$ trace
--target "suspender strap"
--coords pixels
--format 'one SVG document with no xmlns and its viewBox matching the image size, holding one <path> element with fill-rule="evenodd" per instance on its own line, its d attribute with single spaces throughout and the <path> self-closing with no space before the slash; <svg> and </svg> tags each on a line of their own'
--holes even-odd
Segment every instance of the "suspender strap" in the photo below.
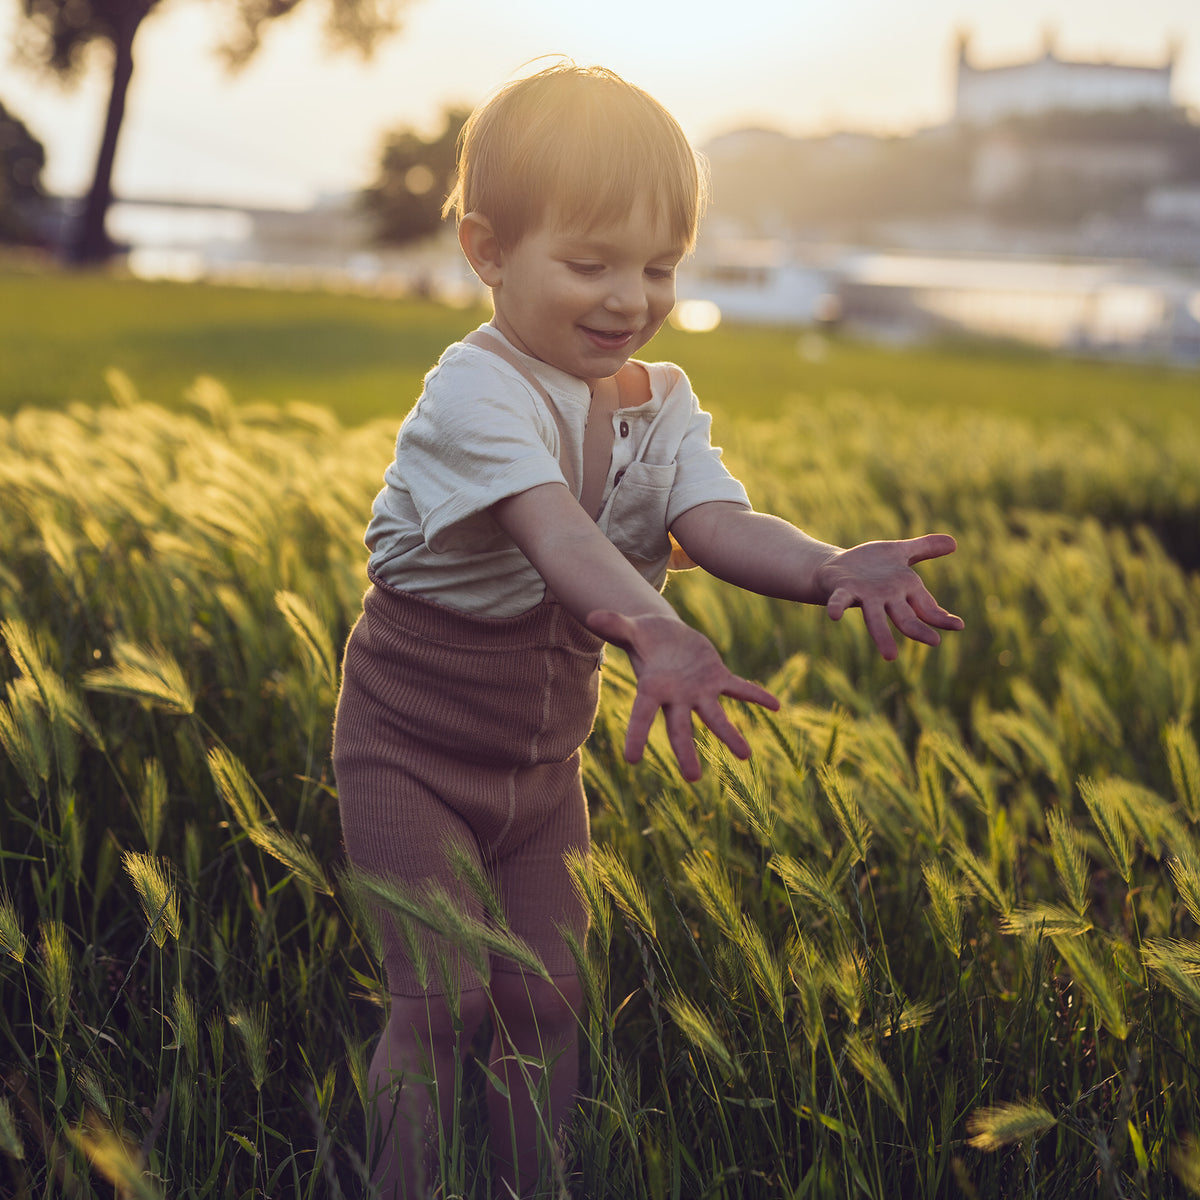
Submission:
<svg viewBox="0 0 1200 1200">
<path fill-rule="evenodd" d="M 530 385 L 545 404 L 559 431 L 560 443 L 559 465 L 572 495 L 579 496 L 579 484 L 569 455 L 572 442 L 568 429 L 554 401 L 546 389 L 524 362 L 501 340 L 480 330 L 474 330 L 462 337 L 462 341 L 495 354 L 520 374 Z"/>
</svg>

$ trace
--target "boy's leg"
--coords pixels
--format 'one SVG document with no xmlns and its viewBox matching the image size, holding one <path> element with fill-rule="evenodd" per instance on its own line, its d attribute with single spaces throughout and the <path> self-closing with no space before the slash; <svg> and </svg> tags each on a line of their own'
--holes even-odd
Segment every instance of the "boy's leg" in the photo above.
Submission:
<svg viewBox="0 0 1200 1200">
<path fill-rule="evenodd" d="M 578 1089 L 578 1034 L 583 990 L 576 974 L 554 978 L 550 983 L 536 976 L 499 971 L 492 973 L 491 990 L 496 1030 L 491 1051 L 491 1069 L 504 1083 L 509 1096 L 507 1100 L 491 1086 L 487 1092 L 493 1175 L 502 1197 L 535 1195 L 540 1162 L 550 1164 L 556 1139 L 575 1102 Z M 544 1066 L 550 1073 L 543 1088 Z M 543 1090 L 545 1103 L 537 1098 Z"/>
<path fill-rule="evenodd" d="M 373 1099 L 369 1159 L 375 1164 L 372 1178 L 380 1200 L 423 1200 L 431 1194 L 436 1177 L 439 1128 L 448 1139 L 454 1118 L 455 1078 L 458 1058 L 465 1053 L 489 1009 L 484 990 L 472 990 L 460 995 L 457 1019 L 442 996 L 410 997 L 392 995 L 390 1016 L 369 1067 L 368 1086 Z"/>
</svg>

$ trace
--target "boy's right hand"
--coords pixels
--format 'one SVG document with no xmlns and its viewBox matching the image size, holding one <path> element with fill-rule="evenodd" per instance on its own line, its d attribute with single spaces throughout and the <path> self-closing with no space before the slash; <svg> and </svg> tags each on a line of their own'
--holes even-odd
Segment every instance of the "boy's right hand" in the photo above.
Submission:
<svg viewBox="0 0 1200 1200">
<path fill-rule="evenodd" d="M 656 714 L 661 708 L 671 746 L 685 780 L 694 781 L 700 778 L 701 768 L 694 741 L 692 713 L 696 713 L 710 730 L 740 758 L 750 757 L 750 746 L 725 713 L 719 697 L 726 696 L 777 710 L 780 702 L 767 690 L 730 672 L 709 640 L 677 617 L 657 614 L 629 616 L 608 609 L 589 612 L 585 623 L 596 634 L 626 650 L 637 679 L 637 691 L 629 722 L 624 754 L 628 762 L 635 763 L 641 759 Z"/>
</svg>

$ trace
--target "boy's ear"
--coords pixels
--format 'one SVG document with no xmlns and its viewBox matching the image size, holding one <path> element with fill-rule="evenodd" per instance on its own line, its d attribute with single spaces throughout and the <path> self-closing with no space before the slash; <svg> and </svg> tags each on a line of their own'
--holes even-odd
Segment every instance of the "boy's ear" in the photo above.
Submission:
<svg viewBox="0 0 1200 1200">
<path fill-rule="evenodd" d="M 461 248 L 474 272 L 487 287 L 495 288 L 501 283 L 503 264 L 503 253 L 495 233 L 487 218 L 477 213 L 468 213 L 461 218 L 458 228 L 458 236 Z"/>
</svg>

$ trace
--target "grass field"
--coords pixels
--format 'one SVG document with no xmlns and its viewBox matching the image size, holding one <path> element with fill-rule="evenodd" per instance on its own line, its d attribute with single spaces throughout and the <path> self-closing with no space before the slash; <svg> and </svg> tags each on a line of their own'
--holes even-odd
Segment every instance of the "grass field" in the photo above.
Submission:
<svg viewBox="0 0 1200 1200">
<path fill-rule="evenodd" d="M 348 426 L 378 417 L 399 418 L 419 393 L 421 379 L 447 344 L 487 315 L 482 312 L 458 312 L 409 301 L 301 292 L 284 294 L 243 288 L 205 287 L 17 271 L 0 263 L 0 413 L 25 405 L 60 407 L 73 399 L 95 405 L 108 399 L 102 373 L 111 366 L 121 369 L 152 401 L 174 407 L 197 375 L 216 376 L 243 402 L 300 400 L 330 406 Z M 703 394 L 737 414 L 773 418 L 794 395 L 825 396 L 848 391 L 874 398 L 890 397 L 918 411 L 979 409 L 1016 415 L 1040 424 L 1066 420 L 1102 424 L 1112 419 L 1193 414 L 1197 374 L 1161 367 L 1067 362 L 1032 350 L 952 347 L 901 350 L 844 341 L 798 338 L 794 331 L 748 328 L 693 335 L 666 328 L 645 355 L 683 364 Z"/>
<path fill-rule="evenodd" d="M 779 717 L 740 713 L 756 754 L 742 766 L 706 740 L 704 780 L 682 785 L 657 740 L 638 768 L 618 754 L 631 688 L 619 654 L 607 667 L 604 702 L 586 759 L 596 853 L 576 869 L 593 921 L 578 961 L 590 1003 L 581 1038 L 585 1091 L 571 1139 L 546 1171 L 578 1198 L 1169 1197 L 1200 1194 L 1200 750 L 1199 426 L 1196 376 L 987 350 L 883 350 L 834 341 L 818 363 L 797 353 L 797 334 L 728 329 L 701 338 L 665 333 L 659 352 L 683 358 L 754 501 L 841 543 L 945 528 L 961 548 L 923 573 L 967 631 L 884 664 L 857 622 L 742 594 L 693 572 L 676 577 L 667 594 L 742 673 L 762 680 L 785 700 Z M 362 599 L 362 526 L 415 382 L 465 316 L 428 306 L 6 274 L 0 282 L 0 822 L 0 1193 L 32 1197 L 362 1196 L 365 1067 L 386 1001 L 365 894 L 341 863 L 328 743 L 340 648 Z M 443 1142 L 446 1195 L 488 1195 L 477 1064 L 469 1057 L 462 1084 L 466 1137 Z M 457 925 L 454 935 L 471 955 L 505 932 Z M 455 923 L 435 906 L 417 915 L 443 930 Z"/>
</svg>

